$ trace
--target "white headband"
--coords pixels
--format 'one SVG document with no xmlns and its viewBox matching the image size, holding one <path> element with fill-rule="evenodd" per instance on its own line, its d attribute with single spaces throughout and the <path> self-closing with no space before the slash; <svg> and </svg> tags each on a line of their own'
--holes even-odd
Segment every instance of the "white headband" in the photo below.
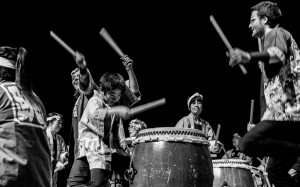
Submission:
<svg viewBox="0 0 300 187">
<path fill-rule="evenodd" d="M 241 138 L 238 133 L 236 133 L 232 136 L 234 136 L 234 138 L 240 139 Z"/>
<path fill-rule="evenodd" d="M 2 66 L 8 68 L 15 69 L 15 66 L 16 62 L 2 57 L 0 57 L 0 66 Z"/>
<path fill-rule="evenodd" d="M 187 105 L 188 103 L 188 109 L 190 109 L 189 105 L 190 105 L 191 100 L 196 97 L 200 97 L 201 99 L 202 100 L 203 100 L 203 96 L 201 94 L 197 93 L 195 93 L 195 94 L 191 96 L 188 100 Z"/>
<path fill-rule="evenodd" d="M 51 121 L 53 119 L 60 120 L 61 119 L 60 116 L 56 115 L 54 116 L 49 117 L 48 116 L 47 121 Z"/>
</svg>

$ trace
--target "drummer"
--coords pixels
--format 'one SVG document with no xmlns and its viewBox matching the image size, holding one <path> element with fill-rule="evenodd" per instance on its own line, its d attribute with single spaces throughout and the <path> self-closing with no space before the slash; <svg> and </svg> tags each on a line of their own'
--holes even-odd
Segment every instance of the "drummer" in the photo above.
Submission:
<svg viewBox="0 0 300 187">
<path fill-rule="evenodd" d="M 190 112 L 190 114 L 189 115 L 184 117 L 178 121 L 175 127 L 182 128 L 186 128 L 197 129 L 202 130 L 202 131 L 210 142 L 211 146 L 210 147 L 210 152 L 215 153 L 219 153 L 223 145 L 218 141 L 217 145 L 215 145 L 215 134 L 212 128 L 207 121 L 204 120 L 200 118 L 200 115 L 202 111 L 203 107 L 203 97 L 200 93 L 196 93 L 194 94 L 188 98 L 187 103 L 188 108 Z"/>
<path fill-rule="evenodd" d="M 246 160 L 249 164 L 250 165 L 251 165 L 253 161 L 252 157 L 250 157 L 241 152 L 238 147 L 239 140 L 241 137 L 237 134 L 239 133 L 235 133 L 233 136 L 233 141 L 232 139 L 233 143 L 232 141 L 234 148 L 232 149 L 227 151 L 227 154 L 224 154 L 222 158 L 223 159 L 237 159 Z M 228 158 L 227 156 L 228 154 Z"/>
<path fill-rule="evenodd" d="M 121 145 L 125 144 L 122 142 L 126 141 L 127 146 L 124 150 L 124 156 L 126 157 L 117 157 L 117 159 L 115 159 L 115 161 L 112 166 L 113 167 L 115 172 L 114 171 L 113 176 L 111 176 L 110 182 L 111 186 L 116 186 L 114 185 L 120 184 L 124 187 L 128 185 L 124 179 L 122 174 L 123 174 L 130 164 L 130 157 L 132 154 L 133 150 L 132 143 L 138 133 L 142 130 L 148 127 L 147 126 L 144 121 L 142 121 L 138 119 L 133 119 L 129 124 L 128 130 L 129 132 L 129 137 L 125 139 L 125 137 L 121 139 L 120 138 Z"/>
<path fill-rule="evenodd" d="M 135 120 L 131 120 L 131 123 L 130 121 L 128 129 L 129 133 L 129 136 L 131 137 L 127 138 L 126 137 L 126 141 L 130 143 L 131 144 L 134 139 L 135 139 L 137 134 L 142 130 L 147 128 L 147 127 L 146 123 L 138 119 L 133 119 Z"/>
</svg>

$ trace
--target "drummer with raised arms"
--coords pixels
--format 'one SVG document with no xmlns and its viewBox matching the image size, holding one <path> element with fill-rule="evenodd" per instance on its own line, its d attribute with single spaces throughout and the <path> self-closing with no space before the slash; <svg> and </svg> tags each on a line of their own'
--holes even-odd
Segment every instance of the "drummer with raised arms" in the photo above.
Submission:
<svg viewBox="0 0 300 187">
<path fill-rule="evenodd" d="M 211 146 L 210 147 L 210 152 L 215 153 L 219 153 L 223 145 L 218 141 L 217 145 L 215 145 L 215 141 L 216 137 L 214 132 L 212 128 L 207 121 L 204 120 L 200 118 L 200 115 L 202 111 L 203 107 L 202 102 L 203 104 L 203 97 L 200 93 L 196 93 L 194 94 L 188 98 L 187 103 L 188 109 L 190 110 L 190 114 L 189 115 L 184 117 L 178 121 L 175 127 L 182 128 L 186 128 L 197 129 L 202 130 L 202 131 L 210 142 Z"/>
</svg>

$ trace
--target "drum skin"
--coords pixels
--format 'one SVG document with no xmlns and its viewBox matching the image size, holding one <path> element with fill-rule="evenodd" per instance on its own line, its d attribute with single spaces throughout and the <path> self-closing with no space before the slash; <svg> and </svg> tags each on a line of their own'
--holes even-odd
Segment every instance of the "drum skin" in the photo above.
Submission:
<svg viewBox="0 0 300 187">
<path fill-rule="evenodd" d="M 213 187 L 220 187 L 226 182 L 228 186 L 233 187 L 254 187 L 254 182 L 251 171 L 246 167 L 248 166 L 245 161 L 236 159 L 225 159 L 223 160 L 213 160 L 213 168 L 214 178 Z"/>
<path fill-rule="evenodd" d="M 212 187 L 213 181 L 213 173 L 212 162 L 208 148 L 207 142 L 204 137 L 204 136 L 200 130 L 185 130 L 181 128 L 157 128 L 153 129 L 145 129 L 148 131 L 140 132 L 139 134 L 136 145 L 134 145 L 134 149 L 131 160 L 130 167 L 131 168 L 136 171 L 130 183 L 130 187 L 191 187 L 189 186 L 197 187 Z"/>
</svg>

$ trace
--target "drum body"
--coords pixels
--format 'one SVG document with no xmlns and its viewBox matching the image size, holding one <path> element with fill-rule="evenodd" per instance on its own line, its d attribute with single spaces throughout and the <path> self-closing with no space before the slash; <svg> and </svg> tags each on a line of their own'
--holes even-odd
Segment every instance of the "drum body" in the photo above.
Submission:
<svg viewBox="0 0 300 187">
<path fill-rule="evenodd" d="M 213 173 L 212 162 L 208 148 L 209 143 L 207 141 L 202 131 L 195 129 L 189 129 L 170 127 L 160 128 L 147 129 L 140 131 L 133 143 L 134 147 L 133 153 L 131 158 L 130 169 L 133 174 L 130 181 L 130 187 L 187 187 L 191 186 L 196 187 L 211 187 L 213 183 Z"/>
<path fill-rule="evenodd" d="M 251 171 L 250 172 L 249 166 L 246 161 L 238 159 L 223 159 L 221 160 L 212 160 L 213 166 L 214 179 L 213 186 L 216 187 L 221 187 L 226 182 L 228 186 L 233 187 L 254 187 L 254 182 Z"/>
</svg>

